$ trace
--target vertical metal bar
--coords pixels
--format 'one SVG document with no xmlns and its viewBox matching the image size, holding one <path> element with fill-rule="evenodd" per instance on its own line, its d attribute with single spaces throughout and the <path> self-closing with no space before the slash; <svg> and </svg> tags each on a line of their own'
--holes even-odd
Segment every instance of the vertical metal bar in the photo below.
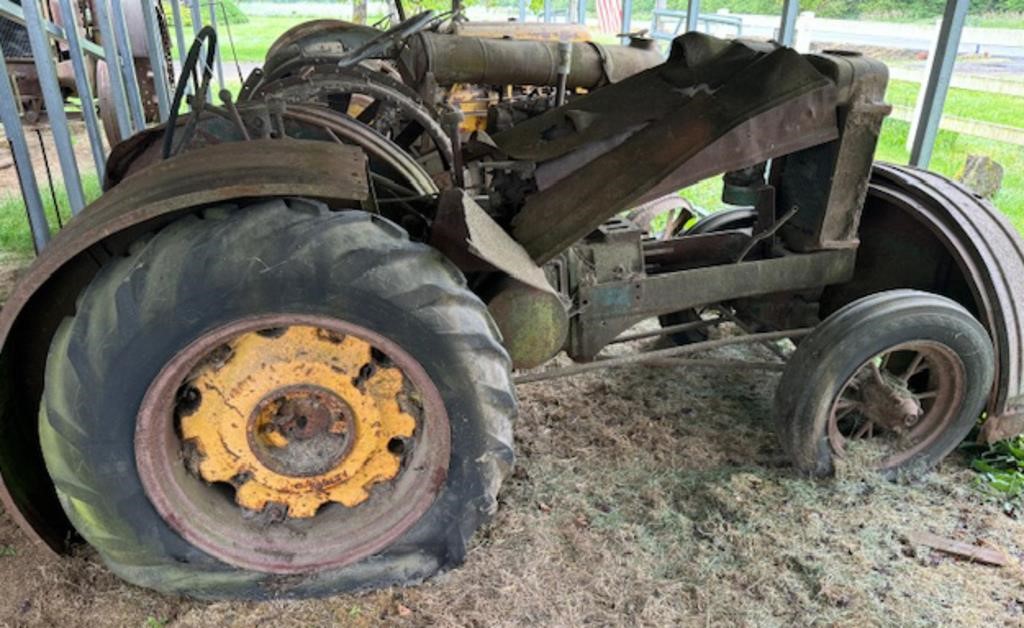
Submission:
<svg viewBox="0 0 1024 628">
<path fill-rule="evenodd" d="M 518 10 L 519 12 L 519 22 L 525 22 L 527 15 L 527 0 L 519 0 Z"/>
<path fill-rule="evenodd" d="M 53 60 L 53 53 L 48 36 L 44 30 L 42 17 L 36 0 L 29 0 L 23 3 L 26 20 L 26 28 L 35 62 L 35 66 L 59 160 L 69 204 L 73 213 L 79 212 L 85 205 L 85 199 L 64 108 L 64 103 L 55 66 Z"/>
<path fill-rule="evenodd" d="M 40 193 L 33 169 L 31 157 L 21 123 L 17 102 L 11 83 L 11 79 L 2 50 L 0 48 L 0 118 L 16 164 L 22 194 L 26 207 L 34 245 L 37 252 L 41 251 L 49 241 L 50 236 Z"/>
<path fill-rule="evenodd" d="M 184 33 L 184 29 L 183 18 L 180 4 L 182 0 L 171 0 L 172 12 L 175 28 L 176 43 L 178 50 L 179 64 L 184 65 L 187 55 L 187 51 Z"/>
<path fill-rule="evenodd" d="M 921 98 L 921 113 L 917 122 L 911 145 L 910 164 L 925 169 L 930 162 L 944 107 L 969 6 L 969 0 L 948 0 L 941 25 L 936 47 L 932 54 L 931 67 Z"/>
<path fill-rule="evenodd" d="M 218 47 L 215 51 L 215 59 L 218 82 L 220 90 L 225 90 L 225 85 L 223 67 L 220 48 Z M 217 0 L 210 0 L 210 26 L 216 30 L 217 28 L 217 17 L 216 13 L 218 4 Z"/>
<path fill-rule="evenodd" d="M 629 44 L 629 37 L 627 36 L 631 31 L 631 19 L 633 8 L 633 0 L 623 0 L 622 11 L 622 28 L 621 32 L 624 36 L 621 38 L 621 42 L 624 46 Z"/>
<path fill-rule="evenodd" d="M 60 8 L 61 14 L 64 18 L 64 29 L 68 44 L 77 90 L 82 107 L 83 116 L 98 177 L 102 181 L 105 176 L 105 151 L 97 117 L 95 103 L 85 63 L 83 50 L 75 12 L 70 0 L 60 0 Z"/>
<path fill-rule="evenodd" d="M 548 23 L 552 22 L 552 11 L 551 0 L 543 0 L 543 22 Z"/>
<path fill-rule="evenodd" d="M 791 47 L 794 43 L 795 39 L 796 23 L 799 12 L 799 0 L 784 0 L 781 23 L 780 27 L 778 40 L 782 45 Z"/>
<path fill-rule="evenodd" d="M 132 125 L 125 95 L 125 88 L 119 65 L 119 56 L 108 4 L 105 0 L 97 0 L 94 4 L 96 15 L 96 21 L 99 26 L 110 85 L 113 92 L 113 100 L 120 136 L 125 139 L 132 135 Z"/>
<path fill-rule="evenodd" d="M 123 9 L 122 0 L 111 0 L 110 9 L 118 48 L 120 52 L 120 68 L 125 85 L 126 93 L 135 131 L 141 131 L 146 127 L 144 112 L 138 78 L 135 71 L 134 56 L 126 20 Z"/>
<path fill-rule="evenodd" d="M 200 3 L 201 0 L 190 0 L 190 7 L 192 18 L 194 36 L 198 37 L 199 33 L 205 24 L 202 14 Z M 205 55 L 205 44 L 201 50 L 199 56 L 202 64 L 205 64 L 206 54 Z M 213 103 L 213 90 L 208 90 L 207 97 L 208 102 Z M 202 74 L 202 67 L 200 67 L 200 74 Z M 189 77 L 182 77 L 184 81 Z"/>
<path fill-rule="evenodd" d="M 142 0 L 143 15 L 146 26 L 146 43 L 152 71 L 155 90 L 157 97 L 160 122 L 168 120 L 170 106 L 169 83 L 167 75 L 167 63 L 164 53 L 164 43 L 155 5 L 149 0 Z"/>
<path fill-rule="evenodd" d="M 578 0 L 578 11 L 577 22 L 582 25 L 586 25 L 587 15 L 587 0 Z"/>
<path fill-rule="evenodd" d="M 697 31 L 700 14 L 700 0 L 688 0 L 686 18 L 686 32 L 692 32 Z"/>
</svg>

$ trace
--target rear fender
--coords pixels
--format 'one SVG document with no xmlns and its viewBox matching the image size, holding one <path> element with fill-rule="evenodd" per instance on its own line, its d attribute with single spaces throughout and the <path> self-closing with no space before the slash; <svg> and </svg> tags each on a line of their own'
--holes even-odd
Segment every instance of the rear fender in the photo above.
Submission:
<svg viewBox="0 0 1024 628">
<path fill-rule="evenodd" d="M 0 495 L 5 509 L 30 536 L 56 550 L 62 550 L 70 528 L 50 484 L 39 446 L 37 420 L 46 357 L 52 336 L 63 319 L 74 313 L 76 299 L 107 258 L 123 254 L 132 241 L 189 212 L 209 205 L 254 198 L 297 196 L 322 200 L 333 206 L 350 206 L 368 197 L 365 154 L 356 147 L 325 142 L 292 140 L 259 140 L 248 142 L 219 144 L 161 162 L 124 180 L 88 207 L 62 230 L 20 279 L 0 313 Z"/>
</svg>

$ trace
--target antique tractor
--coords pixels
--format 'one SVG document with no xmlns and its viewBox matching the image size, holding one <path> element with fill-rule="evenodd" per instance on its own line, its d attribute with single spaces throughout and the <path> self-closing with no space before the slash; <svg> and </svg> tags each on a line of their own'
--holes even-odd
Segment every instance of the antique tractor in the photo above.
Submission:
<svg viewBox="0 0 1024 628">
<path fill-rule="evenodd" d="M 0 461 L 5 507 L 29 533 L 62 550 L 72 528 L 96 548 L 113 571 L 139 585 L 202 597 L 306 596 L 420 580 L 463 561 L 469 536 L 494 513 L 500 483 L 512 465 L 517 382 L 657 359 L 705 367 L 717 358 L 692 354 L 732 343 L 786 341 L 765 371 L 782 371 L 775 408 L 780 442 L 800 474 L 828 475 L 842 456 L 891 476 L 925 471 L 946 456 L 984 416 L 984 435 L 1003 438 L 1022 430 L 1024 250 L 1017 234 L 991 205 L 937 174 L 872 162 L 886 107 L 887 70 L 879 62 L 841 51 L 806 56 L 771 43 L 725 41 L 694 33 L 678 37 L 664 63 L 643 39 L 626 46 L 472 37 L 423 13 L 382 32 L 341 22 L 311 22 L 284 35 L 241 91 L 207 105 L 210 78 L 194 45 L 183 73 L 193 83 L 192 111 L 125 141 L 111 155 L 105 194 L 66 227 L 23 277 L 1 313 Z M 723 173 L 723 198 L 736 207 L 689 225 L 677 191 Z M 602 355 L 608 344 L 657 334 L 671 337 L 676 346 L 625 356 Z M 652 220 L 650 201 L 668 198 L 669 221 Z M 576 364 L 544 369 L 563 350 Z M 661 330 L 626 331 L 660 316 Z"/>
</svg>

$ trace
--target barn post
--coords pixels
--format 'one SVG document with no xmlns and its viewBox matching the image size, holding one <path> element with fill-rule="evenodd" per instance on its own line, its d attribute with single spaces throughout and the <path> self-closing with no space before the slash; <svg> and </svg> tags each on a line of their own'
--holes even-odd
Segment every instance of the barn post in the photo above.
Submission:
<svg viewBox="0 0 1024 628">
<path fill-rule="evenodd" d="M 948 0 L 946 6 L 934 48 L 930 56 L 929 71 L 918 98 L 919 112 L 912 124 L 912 133 L 910 137 L 910 165 L 926 169 L 930 162 L 940 124 L 946 98 L 949 88 L 969 5 L 969 0 Z"/>
</svg>

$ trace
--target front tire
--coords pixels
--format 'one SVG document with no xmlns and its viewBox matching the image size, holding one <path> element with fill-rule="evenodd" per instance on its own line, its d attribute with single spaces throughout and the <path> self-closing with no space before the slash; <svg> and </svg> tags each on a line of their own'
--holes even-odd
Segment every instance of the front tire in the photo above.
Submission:
<svg viewBox="0 0 1024 628">
<path fill-rule="evenodd" d="M 944 297 L 911 290 L 893 290 L 872 295 L 850 303 L 830 316 L 802 341 L 786 367 L 775 396 L 775 425 L 782 445 L 800 472 L 815 476 L 830 475 L 834 470 L 836 460 L 847 456 L 856 447 L 863 455 L 853 456 L 855 462 L 871 466 L 886 475 L 927 470 L 937 464 L 961 442 L 976 423 L 990 393 L 996 364 L 991 342 L 983 326 L 960 305 Z"/>
<path fill-rule="evenodd" d="M 42 450 L 61 503 L 74 526 L 118 575 L 139 586 L 202 598 L 263 598 L 326 595 L 334 592 L 416 582 L 463 561 L 469 536 L 495 512 L 497 490 L 512 462 L 511 423 L 516 405 L 508 357 L 483 303 L 467 289 L 460 272 L 432 248 L 413 242 L 394 224 L 359 211 L 332 212 L 319 203 L 275 200 L 238 208 L 220 208 L 180 219 L 103 268 L 79 299 L 76 314 L 62 324 L 50 348 L 40 420 Z M 219 484 L 209 465 L 212 438 L 202 439 L 204 424 L 186 424 L 197 404 L 186 386 L 225 366 L 224 347 L 241 352 L 238 342 L 259 348 L 280 338 L 292 344 L 272 374 L 339 373 L 313 382 L 283 381 L 280 396 L 265 395 L 253 414 L 260 443 L 244 471 Z M 303 483 L 254 485 L 253 472 L 278 471 L 272 480 L 305 478 L 350 460 L 355 451 L 375 452 L 357 486 L 317 486 L 315 500 L 293 492 Z M 170 408 L 150 403 L 157 386 L 192 347 L 214 339 L 216 345 L 181 383 Z M 314 558 L 345 538 L 349 523 L 362 517 L 365 542 L 318 564 Z M 392 374 L 380 421 L 360 423 L 360 415 L 384 386 L 372 378 L 383 371 Z M 339 345 L 371 358 L 353 374 L 342 353 L 329 364 L 317 362 L 309 353 L 331 356 Z M 236 382 L 265 379 L 263 359 L 238 364 Z M 415 452 L 437 450 L 447 439 L 449 450 L 438 473 Z M 382 546 L 366 533 L 379 525 L 393 533 Z M 316 411 L 342 408 L 320 427 L 314 428 Z M 238 556 L 238 546 L 265 542 L 269 549 Z M 305 457 L 289 458 L 287 447 L 306 442 Z M 309 451 L 329 458 L 323 470 L 309 460 Z M 336 440 L 377 435 L 376 445 Z M 204 428 L 215 431 L 230 422 L 213 416 Z M 178 463 L 160 477 L 159 457 Z M 432 472 L 427 482 L 408 481 L 417 471 Z M 191 513 L 167 511 L 190 501 Z M 430 410 L 433 390 L 443 407 Z M 162 455 L 157 442 L 176 444 Z M 402 516 L 387 518 L 392 505 Z"/>
</svg>

